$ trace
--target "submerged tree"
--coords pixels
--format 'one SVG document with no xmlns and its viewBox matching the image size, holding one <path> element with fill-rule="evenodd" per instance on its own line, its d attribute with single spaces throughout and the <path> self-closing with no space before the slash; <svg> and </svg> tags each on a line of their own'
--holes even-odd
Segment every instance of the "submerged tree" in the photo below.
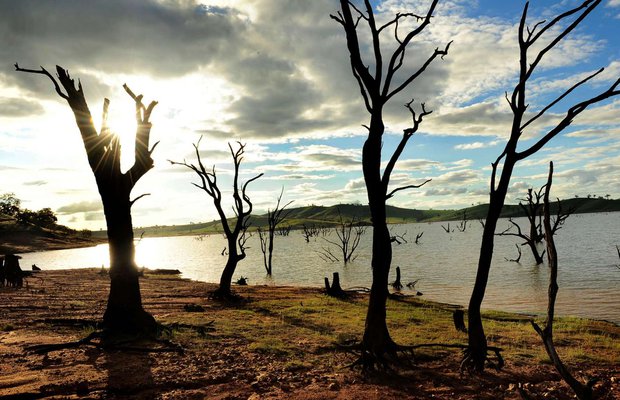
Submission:
<svg viewBox="0 0 620 400">
<path fill-rule="evenodd" d="M 542 242 L 544 236 L 542 232 L 541 213 L 543 192 L 546 186 L 544 184 L 538 191 L 534 191 L 533 188 L 528 188 L 527 197 L 518 203 L 523 210 L 528 220 L 529 228 L 529 233 L 524 233 L 521 228 L 520 225 L 511 218 L 509 218 L 511 226 L 499 234 L 501 236 L 515 236 L 525 241 L 521 245 L 527 245 L 530 249 L 537 265 L 542 264 L 544 252 L 539 254 L 537 245 Z M 516 232 L 512 231 L 512 227 L 516 228 Z"/>
<path fill-rule="evenodd" d="M 190 164 L 185 161 L 181 162 L 169 161 L 174 165 L 182 165 L 194 171 L 200 179 L 200 184 L 191 183 L 211 197 L 221 222 L 228 247 L 228 258 L 220 278 L 219 288 L 212 294 L 217 298 L 232 298 L 231 285 L 233 275 L 238 263 L 246 257 L 245 245 L 248 238 L 246 234 L 250 223 L 249 219 L 253 206 L 245 190 L 249 184 L 263 175 L 262 173 L 253 177 L 241 185 L 239 181 L 239 171 L 246 145 L 238 142 L 238 149 L 234 150 L 229 142 L 229 147 L 233 160 L 234 167 L 233 188 L 232 194 L 234 201 L 233 208 L 236 218 L 232 227 L 223 209 L 222 200 L 222 194 L 218 186 L 215 165 L 209 171 L 204 165 L 201 158 L 199 148 L 201 138 L 194 146 L 197 164 Z"/>
<path fill-rule="evenodd" d="M 386 365 L 397 358 L 397 351 L 401 349 L 391 338 L 386 323 L 386 302 L 388 295 L 388 279 L 392 258 L 391 238 L 386 221 L 386 202 L 397 192 L 404 189 L 421 187 L 413 184 L 388 191 L 391 174 L 408 141 L 417 130 L 423 118 L 429 114 L 423 102 L 419 116 L 413 109 L 410 102 L 406 106 L 412 115 L 413 123 L 412 127 L 405 129 L 401 140 L 382 172 L 381 167 L 382 140 L 385 129 L 383 118 L 384 107 L 392 98 L 406 88 L 423 73 L 434 60 L 447 54 L 449 43 L 443 50 L 437 49 L 412 73 L 398 74 L 404 64 L 405 55 L 409 45 L 429 25 L 438 0 L 433 0 L 426 14 L 400 13 L 382 25 L 377 26 L 372 5 L 370 0 L 363 0 L 365 11 L 361 10 L 350 0 L 340 0 L 340 11 L 330 17 L 341 24 L 345 32 L 352 72 L 358 84 L 366 109 L 370 115 L 370 122 L 367 127 L 368 135 L 362 149 L 362 169 L 368 197 L 373 230 L 371 267 L 373 277 L 363 339 L 360 345 L 361 355 L 359 362 L 364 368 Z M 357 31 L 360 22 L 367 26 L 372 43 L 369 62 L 363 60 L 365 54 L 360 47 L 360 36 Z M 381 42 L 381 33 L 391 32 L 396 41 L 394 51 L 386 59 Z M 403 35 L 399 30 L 399 24 L 408 19 L 414 19 L 420 23 L 414 28 Z"/>
<path fill-rule="evenodd" d="M 587 15 L 600 4 L 601 0 L 587 0 L 580 5 L 561 14 L 548 21 L 537 22 L 532 28 L 527 25 L 527 15 L 529 3 L 525 5 L 518 29 L 518 38 L 520 57 L 519 80 L 510 97 L 505 94 L 513 114 L 513 120 L 509 139 L 503 151 L 492 165 L 490 185 L 490 200 L 483 234 L 476 278 L 468 309 L 468 347 L 461 367 L 479 371 L 485 368 L 488 346 L 481 319 L 480 308 L 484 297 L 492 259 L 496 226 L 504 203 L 513 170 L 517 162 L 530 156 L 538 151 L 553 138 L 566 129 L 576 117 L 592 105 L 619 94 L 620 79 L 616 80 L 608 89 L 595 96 L 577 103 L 570 107 L 556 125 L 545 131 L 540 139 L 526 149 L 518 151 L 518 143 L 526 128 L 536 121 L 575 90 L 601 73 L 603 69 L 593 73 L 576 83 L 559 96 L 531 116 L 526 116 L 528 106 L 526 92 L 528 82 L 544 57 L 563 39 L 580 24 Z M 574 20 L 563 27 L 559 26 L 568 18 L 574 16 Z M 551 36 L 546 43 L 539 43 L 544 34 Z M 501 171 L 498 181 L 496 175 L 501 163 Z"/>
<path fill-rule="evenodd" d="M 135 115 L 137 126 L 135 141 L 134 163 L 125 173 L 121 172 L 121 148 L 119 138 L 107 125 L 109 99 L 104 99 L 102 125 L 98 133 L 95 127 L 84 94 L 80 81 L 77 87 L 66 69 L 56 66 L 56 78 L 42 67 L 38 70 L 24 69 L 15 64 L 16 71 L 45 75 L 51 80 L 58 95 L 67 101 L 73 112 L 84 144 L 90 166 L 93 172 L 102 201 L 106 220 L 110 259 L 110 274 L 111 283 L 107 306 L 103 319 L 104 332 L 117 333 L 136 333 L 153 335 L 158 331 L 155 319 L 143 309 L 138 279 L 139 272 L 134 260 L 135 252 L 131 210 L 132 206 L 142 195 L 130 201 L 130 194 L 137 181 L 153 167 L 152 153 L 158 142 L 149 148 L 151 126 L 150 117 L 157 102 L 153 101 L 146 107 L 142 102 L 143 96 L 134 94 L 126 84 L 122 86 L 135 103 Z"/>
<path fill-rule="evenodd" d="M 355 252 L 360 243 L 361 238 L 364 234 L 366 230 L 366 226 L 362 225 L 360 221 L 354 217 L 347 221 L 345 221 L 339 210 L 339 223 L 333 228 L 338 240 L 323 239 L 334 246 L 339 250 L 336 253 L 328 247 L 323 249 L 319 254 L 324 260 L 335 262 L 343 262 L 346 264 L 355 260 L 356 257 Z"/>
<path fill-rule="evenodd" d="M 283 193 L 283 188 L 277 200 L 276 206 L 274 210 L 268 210 L 267 216 L 268 228 L 267 232 L 260 228 L 258 230 L 259 238 L 261 245 L 261 250 L 263 254 L 264 267 L 268 276 L 272 276 L 272 265 L 273 247 L 274 239 L 278 225 L 282 223 L 287 218 L 290 213 L 290 210 L 285 210 L 293 201 L 289 202 L 283 206 L 280 205 Z"/>
</svg>

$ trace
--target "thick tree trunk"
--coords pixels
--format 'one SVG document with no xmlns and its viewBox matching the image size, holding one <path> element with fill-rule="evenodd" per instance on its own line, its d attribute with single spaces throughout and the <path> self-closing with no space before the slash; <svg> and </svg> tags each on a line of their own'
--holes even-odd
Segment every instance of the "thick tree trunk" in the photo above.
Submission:
<svg viewBox="0 0 620 400">
<path fill-rule="evenodd" d="M 503 168 L 499 184 L 490 197 L 490 202 L 483 233 L 478 266 L 474 288 L 470 300 L 468 310 L 468 361 L 472 369 L 476 371 L 483 371 L 487 355 L 487 342 L 481 318 L 481 306 L 485 293 L 493 255 L 495 232 L 498 220 L 500 216 L 504 203 L 510 179 L 515 162 L 511 159 L 506 159 Z"/>
<path fill-rule="evenodd" d="M 543 258 L 538 251 L 535 240 L 533 239 L 527 242 L 535 259 L 536 264 L 539 265 L 543 263 Z"/>
<path fill-rule="evenodd" d="M 130 209 L 129 191 L 119 192 L 106 189 L 102 196 L 106 219 L 110 258 L 110 289 L 107 306 L 103 319 L 105 329 L 117 332 L 156 334 L 157 325 L 154 318 L 144 310 L 142 306 L 138 276 L 138 270 L 134 260 L 135 250 L 133 239 L 133 230 Z M 107 191 L 113 192 L 110 196 Z"/>
<path fill-rule="evenodd" d="M 228 246 L 229 252 L 227 262 L 221 274 L 219 287 L 217 291 L 218 295 L 225 296 L 230 296 L 232 292 L 231 291 L 231 286 L 233 275 L 236 269 L 238 262 L 244 258 L 242 255 L 238 254 L 237 246 L 237 242 L 236 238 L 231 238 L 233 239 L 228 239 Z"/>
<path fill-rule="evenodd" d="M 272 229 L 270 226 L 269 234 L 268 253 L 268 268 L 267 275 L 270 276 L 272 275 L 272 260 L 273 248 L 273 244 L 275 233 L 275 225 Z"/>
<path fill-rule="evenodd" d="M 372 258 L 371 263 L 373 278 L 362 344 L 364 348 L 374 354 L 379 356 L 388 351 L 394 346 L 387 327 L 386 318 L 386 303 L 388 295 L 388 279 L 392 258 L 392 252 L 390 235 L 386 221 L 386 188 L 381 180 L 380 172 L 381 156 L 381 138 L 384 131 L 384 126 L 381 113 L 378 112 L 372 115 L 369 135 L 363 147 L 363 171 L 369 199 L 369 205 L 373 228 Z"/>
</svg>

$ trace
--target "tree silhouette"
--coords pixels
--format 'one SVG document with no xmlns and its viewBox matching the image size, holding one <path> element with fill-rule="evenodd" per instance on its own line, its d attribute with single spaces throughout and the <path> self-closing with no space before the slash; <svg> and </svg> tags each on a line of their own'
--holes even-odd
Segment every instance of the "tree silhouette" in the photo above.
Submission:
<svg viewBox="0 0 620 400">
<path fill-rule="evenodd" d="M 238 147 L 235 151 L 231 144 L 228 144 L 234 164 L 233 193 L 232 194 L 234 201 L 233 209 L 236 217 L 234 224 L 227 219 L 222 204 L 222 193 L 218 186 L 215 165 L 209 171 L 204 165 L 201 158 L 199 148 L 201 138 L 194 146 L 197 164 L 190 164 L 185 161 L 181 162 L 169 161 L 173 165 L 182 165 L 194 171 L 200 179 L 200 184 L 193 183 L 191 184 L 204 191 L 212 200 L 220 219 L 228 247 L 228 258 L 220 278 L 219 288 L 212 295 L 217 298 L 230 299 L 236 298 L 231 291 L 231 283 L 234 272 L 238 263 L 246 257 L 245 246 L 247 239 L 247 230 L 249 226 L 249 219 L 253 206 L 249 197 L 246 192 L 247 186 L 253 181 L 261 177 L 262 173 L 252 178 L 240 186 L 239 179 L 239 172 L 245 149 L 245 145 L 237 141 Z"/>
<path fill-rule="evenodd" d="M 556 125 L 549 129 L 533 145 L 518 152 L 517 145 L 526 128 L 543 116 L 548 110 L 559 103 L 578 88 L 602 72 L 602 68 L 576 83 L 563 93 L 531 116 L 526 116 L 529 107 L 526 94 L 527 84 L 543 58 L 563 39 L 581 23 L 585 17 L 600 4 L 601 0 L 587 0 L 580 5 L 561 14 L 548 21 L 537 22 L 532 28 L 526 24 L 529 2 L 526 2 L 518 28 L 518 37 L 520 60 L 519 80 L 510 97 L 506 94 L 506 98 L 514 115 L 509 139 L 503 151 L 492 165 L 490 185 L 490 199 L 482 241 L 475 283 L 469 303 L 468 316 L 468 347 L 460 368 L 482 371 L 485 367 L 488 348 L 480 313 L 480 307 L 483 300 L 488 279 L 493 253 L 495 230 L 505 199 L 513 170 L 517 162 L 526 158 L 540 150 L 543 146 L 569 126 L 576 117 L 592 105 L 619 94 L 620 79 L 616 80 L 608 89 L 595 96 L 577 103 L 570 107 Z M 545 33 L 551 36 L 547 43 L 538 43 Z M 558 26 L 573 15 L 575 19 L 564 27 Z M 497 182 L 497 171 L 502 161 L 500 177 Z M 535 51 L 532 58 L 530 51 Z"/>
<path fill-rule="evenodd" d="M 110 274 L 111 283 L 107 306 L 103 319 L 104 332 L 117 333 L 137 333 L 153 335 L 157 332 L 157 324 L 152 316 L 143 309 L 138 280 L 139 272 L 134 260 L 135 252 L 131 210 L 132 205 L 145 194 L 130 201 L 130 194 L 137 181 L 153 167 L 152 153 L 158 143 L 149 148 L 151 127 L 150 116 L 157 102 L 153 100 L 147 107 L 142 103 L 143 95 L 135 95 L 127 85 L 122 86 L 135 103 L 136 126 L 134 164 L 125 173 L 121 172 L 120 160 L 121 152 L 119 137 L 111 131 L 107 124 L 109 100 L 104 99 L 102 125 L 98 133 L 95 127 L 84 94 L 81 82 L 76 86 L 68 71 L 56 65 L 56 78 L 42 67 L 38 70 L 24 69 L 15 64 L 16 71 L 44 75 L 51 80 L 58 95 L 67 101 L 73 112 L 81 135 L 91 169 L 94 175 L 103 205 L 107 228 L 110 258 Z"/>
<path fill-rule="evenodd" d="M 263 254 L 264 267 L 268 276 L 272 276 L 272 264 L 273 246 L 276 229 L 288 216 L 290 214 L 290 210 L 284 210 L 294 201 L 291 201 L 282 206 L 280 205 L 283 193 L 283 188 L 277 200 L 276 207 L 272 210 L 269 209 L 267 215 L 268 229 L 266 233 L 260 228 L 258 228 L 259 238 L 261 245 L 261 250 Z"/>
<path fill-rule="evenodd" d="M 553 324 L 555 308 L 555 303 L 559 287 L 557 283 L 558 269 L 558 263 L 557 252 L 554 240 L 555 228 L 551 222 L 549 196 L 552 184 L 553 170 L 553 162 L 549 163 L 549 171 L 544 198 L 544 225 L 547 247 L 547 253 L 550 273 L 548 293 L 548 302 L 547 315 L 544 328 L 542 328 L 535 322 L 531 320 L 531 324 L 542 340 L 546 351 L 559 374 L 572 389 L 580 400 L 588 400 L 592 398 L 592 386 L 596 381 L 594 380 L 584 384 L 575 379 L 563 363 L 560 358 L 555 348 L 553 337 Z"/>
<path fill-rule="evenodd" d="M 401 187 L 388 191 L 391 174 L 408 141 L 418 129 L 424 117 L 430 114 L 423 102 L 419 116 L 413 109 L 410 101 L 406 106 L 412 115 L 413 125 L 405 130 L 400 142 L 388 161 L 382 173 L 381 168 L 382 139 L 385 129 L 383 118 L 384 106 L 397 94 L 406 88 L 423 73 L 436 58 L 446 56 L 450 43 L 443 50 L 437 49 L 412 73 L 398 74 L 403 65 L 408 45 L 429 25 L 438 0 L 433 0 L 426 14 L 400 13 L 382 25 L 377 25 L 370 0 L 364 0 L 365 11 L 360 10 L 352 1 L 340 0 L 340 11 L 330 17 L 341 24 L 345 32 L 352 73 L 358 84 L 366 109 L 370 115 L 370 122 L 367 128 L 368 134 L 362 150 L 362 168 L 368 197 L 373 229 L 372 257 L 371 264 L 373 277 L 363 339 L 360 345 L 361 356 L 358 362 L 364 368 L 373 368 L 377 366 L 386 366 L 397 357 L 397 351 L 401 349 L 391 338 L 386 323 L 386 302 L 388 294 L 388 279 L 392 258 L 391 238 L 386 221 L 386 201 L 401 190 L 420 187 L 424 184 Z M 370 67 L 364 61 L 357 30 L 361 21 L 368 28 L 372 44 Z M 396 41 L 395 48 L 389 57 L 384 59 L 383 49 L 381 43 L 381 34 L 391 30 Z M 419 24 L 403 36 L 399 31 L 399 23 L 414 18 Z"/>
<path fill-rule="evenodd" d="M 541 218 L 542 218 L 541 210 L 542 206 L 541 200 L 544 194 L 543 193 L 545 186 L 543 185 L 537 192 L 530 188 L 528 189 L 526 198 L 520 201 L 519 205 L 523 210 L 528 220 L 529 228 L 529 233 L 524 233 L 519 225 L 512 218 L 508 218 L 511 226 L 499 234 L 501 236 L 515 236 L 524 240 L 523 245 L 528 245 L 531 251 L 537 265 L 542 264 L 544 252 L 541 254 L 538 250 L 537 245 L 542 242 L 543 238 Z M 512 227 L 516 228 L 516 232 L 512 231 Z"/>
</svg>

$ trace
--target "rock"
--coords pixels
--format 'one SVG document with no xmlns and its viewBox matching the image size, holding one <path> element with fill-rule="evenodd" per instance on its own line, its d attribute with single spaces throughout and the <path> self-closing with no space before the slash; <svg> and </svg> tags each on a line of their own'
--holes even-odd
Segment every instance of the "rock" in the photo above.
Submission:
<svg viewBox="0 0 620 400">
<path fill-rule="evenodd" d="M 328 385 L 328 389 L 331 391 L 338 391 L 340 389 L 340 385 L 336 382 L 333 382 Z"/>
</svg>

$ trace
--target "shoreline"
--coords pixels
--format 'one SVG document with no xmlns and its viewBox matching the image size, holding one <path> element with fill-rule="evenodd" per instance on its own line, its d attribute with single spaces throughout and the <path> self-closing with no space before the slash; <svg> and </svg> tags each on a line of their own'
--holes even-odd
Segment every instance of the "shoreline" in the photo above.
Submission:
<svg viewBox="0 0 620 400">
<path fill-rule="evenodd" d="M 482 307 L 482 315 L 493 315 L 495 319 L 509 321 L 529 321 L 538 318 L 544 319 L 547 311 L 543 310 L 539 312 L 517 311 L 510 311 L 487 307 Z M 466 305 L 462 305 L 430 299 L 425 297 L 407 293 L 407 288 L 403 291 L 395 292 L 390 292 L 398 296 L 414 299 L 431 307 L 450 311 L 458 309 L 468 312 Z M 324 287 L 318 284 L 314 286 L 304 285 L 280 284 L 259 284 L 237 285 L 233 280 L 232 285 L 233 289 L 238 288 L 251 287 L 259 289 L 265 289 L 306 290 L 323 292 Z M 173 270 L 141 268 L 140 270 L 144 275 L 153 276 L 162 276 L 174 279 L 193 282 L 197 284 L 203 284 L 216 286 L 218 283 L 183 277 L 183 273 L 178 270 L 180 274 L 172 274 L 168 272 Z M 73 271 L 94 271 L 101 275 L 103 271 L 109 272 L 108 268 L 82 267 L 77 268 L 72 268 L 36 271 L 33 275 L 34 278 L 38 273 L 47 271 L 51 272 L 70 273 Z M 620 322 L 602 318 L 600 319 L 583 317 L 576 315 L 565 315 L 556 313 L 556 319 L 561 318 L 567 318 L 586 321 L 607 323 L 620 328 Z M 359 290 L 358 294 L 362 296 L 369 294 Z M 344 290 L 352 290 L 345 287 Z"/>
<path fill-rule="evenodd" d="M 0 301 L 0 395 L 43 397 L 70 396 L 97 399 L 121 398 L 220 399 L 340 399 L 347 398 L 370 399 L 400 398 L 407 399 L 518 399 L 517 384 L 524 383 L 532 395 L 568 400 L 572 395 L 548 363 L 542 344 L 526 318 L 505 319 L 506 313 L 483 315 L 490 345 L 503 347 L 506 366 L 502 371 L 489 370 L 480 376 L 459 373 L 460 352 L 438 348 L 416 350 L 415 367 L 399 369 L 399 378 L 384 376 L 369 378 L 345 367 L 355 360 L 355 355 L 342 350 L 337 344 L 362 337 L 368 294 L 355 294 L 345 301 L 328 297 L 320 289 L 283 286 L 236 286 L 235 291 L 246 301 L 233 305 L 210 299 L 208 294 L 217 285 L 176 277 L 147 274 L 140 279 L 143 305 L 160 323 L 187 327 L 172 329 L 169 339 L 183 346 L 186 354 L 164 353 L 155 354 L 108 351 L 88 347 L 51 352 L 46 357 L 23 351 L 29 345 L 67 342 L 83 338 L 104 314 L 110 279 L 97 268 L 75 270 L 48 270 L 40 272 L 22 289 L 0 288 L 0 297 L 11 301 Z M 558 349 L 567 365 L 581 377 L 596 376 L 602 378 L 595 388 L 602 395 L 619 391 L 620 328 L 603 322 L 560 318 L 557 323 Z M 411 297 L 388 300 L 388 325 L 395 341 L 407 345 L 426 343 L 466 343 L 467 336 L 453 328 L 451 307 Z M 201 333 L 192 327 L 209 326 L 214 330 Z"/>
</svg>

